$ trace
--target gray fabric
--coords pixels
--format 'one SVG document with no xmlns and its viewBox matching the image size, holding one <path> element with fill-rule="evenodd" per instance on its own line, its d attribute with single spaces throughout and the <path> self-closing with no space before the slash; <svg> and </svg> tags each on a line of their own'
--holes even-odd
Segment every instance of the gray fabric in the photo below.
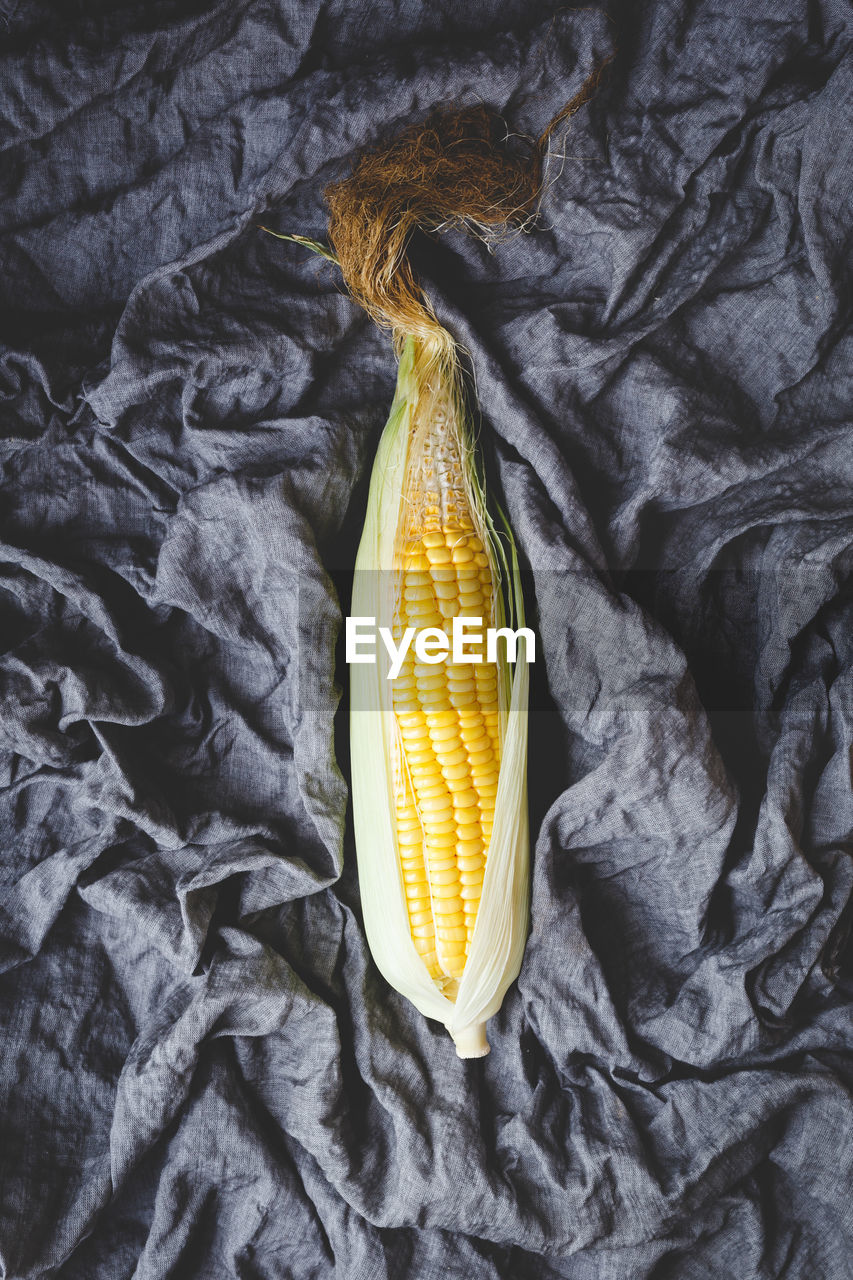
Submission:
<svg viewBox="0 0 853 1280">
<path fill-rule="evenodd" d="M 678 1280 L 853 1276 L 850 961 L 853 712 L 851 374 L 851 8 L 840 0 L 615 2 L 607 14 L 540 3 L 309 0 L 68 4 L 4 0 L 2 29 L 0 584 L 0 827 L 2 831 L 0 1197 L 2 1276 L 91 1280 L 467 1277 L 508 1280 Z M 338 640 L 369 467 L 394 386 L 388 341 L 343 294 L 333 269 L 258 231 L 257 223 L 323 236 L 322 190 L 360 146 L 442 101 L 487 99 L 520 131 L 538 130 L 614 45 L 612 74 L 551 165 L 540 230 L 494 250 L 456 235 L 415 249 L 438 309 L 471 354 L 483 416 L 482 439 L 529 570 L 530 606 L 540 636 L 531 725 L 532 929 L 521 976 L 491 1028 L 492 1056 L 472 1065 L 379 978 L 364 945 L 347 808 L 346 673 Z"/>
</svg>

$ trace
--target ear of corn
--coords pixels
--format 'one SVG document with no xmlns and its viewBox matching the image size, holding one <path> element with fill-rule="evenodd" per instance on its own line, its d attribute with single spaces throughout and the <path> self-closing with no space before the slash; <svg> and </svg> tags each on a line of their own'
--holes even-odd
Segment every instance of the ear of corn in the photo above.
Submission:
<svg viewBox="0 0 853 1280">
<path fill-rule="evenodd" d="M 407 249 L 413 232 L 466 228 L 479 234 L 530 226 L 535 218 L 549 138 L 593 93 L 605 64 L 601 64 L 527 149 L 484 104 L 440 111 L 357 157 L 351 175 L 327 188 L 330 248 L 301 236 L 286 236 L 338 265 L 352 297 L 391 335 L 400 358 L 397 392 L 372 473 L 367 516 L 356 562 L 352 614 L 387 629 L 398 646 L 402 634 L 433 627 L 446 631 L 457 617 L 482 617 L 484 628 L 502 628 L 507 611 L 515 628 L 523 627 L 523 605 L 516 551 L 508 526 L 496 537 L 478 476 L 463 403 L 457 349 L 412 269 Z M 501 647 L 476 664 L 407 658 L 399 677 L 390 681 L 388 661 L 351 665 L 352 792 L 361 896 L 368 942 L 381 973 L 420 1010 L 447 1025 L 462 1058 L 488 1053 L 485 1025 L 519 971 L 526 937 L 529 903 L 529 852 L 526 795 L 528 672 L 525 636 L 519 636 L 513 671 Z"/>
<path fill-rule="evenodd" d="M 519 971 L 526 936 L 529 904 L 529 854 L 526 791 L 528 668 L 521 640 L 514 670 L 499 645 L 496 663 L 423 665 L 410 650 L 400 675 L 390 681 L 387 662 L 351 665 L 352 782 L 356 844 L 365 927 L 373 956 L 385 978 L 423 1013 L 446 1024 L 462 1058 L 488 1053 L 485 1025 Z M 455 374 L 423 341 L 409 336 L 402 347 L 397 392 L 374 464 L 366 520 L 356 562 L 352 615 L 375 618 L 399 639 L 407 627 L 449 629 L 453 616 L 482 617 L 484 628 L 504 626 L 507 611 L 516 627 L 524 623 L 516 550 L 507 529 L 508 555 L 495 535 L 475 466 Z"/>
</svg>

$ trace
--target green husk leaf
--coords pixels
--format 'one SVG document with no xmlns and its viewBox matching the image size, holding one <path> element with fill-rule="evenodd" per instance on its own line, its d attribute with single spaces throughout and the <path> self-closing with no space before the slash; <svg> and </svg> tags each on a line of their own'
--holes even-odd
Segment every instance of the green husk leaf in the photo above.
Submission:
<svg viewBox="0 0 853 1280">
<path fill-rule="evenodd" d="M 292 242 L 310 250 L 337 266 L 341 265 L 337 257 L 327 244 L 293 233 L 279 233 L 261 224 L 257 224 L 259 229 L 276 238 L 282 240 Z"/>
</svg>

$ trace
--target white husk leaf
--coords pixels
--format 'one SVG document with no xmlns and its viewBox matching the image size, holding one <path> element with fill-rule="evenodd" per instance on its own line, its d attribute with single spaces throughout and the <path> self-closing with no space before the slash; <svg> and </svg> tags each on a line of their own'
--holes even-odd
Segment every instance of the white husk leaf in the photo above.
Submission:
<svg viewBox="0 0 853 1280">
<path fill-rule="evenodd" d="M 483 1025 L 500 1007 L 506 990 L 519 973 L 527 934 L 529 909 L 529 845 L 526 776 L 529 673 L 522 638 L 514 670 L 503 660 L 502 701 L 506 729 L 501 760 L 493 829 L 484 876 L 481 902 L 470 950 L 455 1000 L 448 999 L 429 975 L 411 940 L 396 836 L 393 763 L 397 731 L 383 646 L 377 646 L 377 663 L 350 666 L 352 783 L 356 847 L 365 930 L 374 960 L 387 981 L 426 1016 L 443 1022 L 457 1043 L 460 1056 L 478 1056 L 488 1051 Z M 395 539 L 401 514 L 411 423 L 417 388 L 413 368 L 413 343 L 403 347 L 395 402 L 380 442 L 372 474 L 365 524 L 357 556 L 351 615 L 376 618 L 378 625 L 390 625 L 394 602 Z M 504 567 L 511 583 L 513 626 L 523 626 L 523 605 L 517 555 L 510 539 L 510 556 Z M 482 518 L 485 504 L 472 465 L 468 475 Z"/>
</svg>

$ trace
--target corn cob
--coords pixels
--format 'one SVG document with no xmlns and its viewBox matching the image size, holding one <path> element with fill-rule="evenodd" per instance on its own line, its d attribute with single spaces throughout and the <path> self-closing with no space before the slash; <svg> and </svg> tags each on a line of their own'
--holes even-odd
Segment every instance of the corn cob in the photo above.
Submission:
<svg viewBox="0 0 853 1280">
<path fill-rule="evenodd" d="M 366 519 L 356 561 L 352 614 L 388 628 L 397 646 L 410 628 L 447 630 L 456 618 L 481 618 L 483 627 L 502 628 L 506 617 L 523 628 L 523 606 L 516 550 L 508 525 L 498 540 L 487 507 L 464 407 L 456 348 L 415 279 L 406 252 L 412 231 L 525 226 L 534 216 L 548 141 L 554 129 L 588 101 L 601 77 L 602 63 L 524 155 L 511 143 L 504 122 L 483 107 L 440 113 L 359 159 L 351 177 L 327 189 L 332 250 L 302 237 L 286 235 L 339 264 L 351 294 L 379 324 L 391 329 L 400 361 L 395 399 L 374 463 Z M 529 848 L 526 791 L 528 672 L 525 638 L 513 671 L 503 649 L 474 664 L 432 664 L 408 653 L 401 671 L 391 681 L 387 662 L 351 666 L 352 795 L 361 898 L 370 950 L 384 977 L 422 1012 L 445 1023 L 462 1058 L 488 1053 L 485 1025 L 519 971 L 525 943 L 529 904 Z"/>
<path fill-rule="evenodd" d="M 446 1023 L 462 1057 L 488 1052 L 484 1026 L 519 970 L 527 930 L 529 857 L 526 807 L 527 663 L 518 660 L 514 677 L 501 649 L 495 662 L 421 664 L 410 648 L 399 675 L 389 681 L 386 665 L 351 667 L 351 735 L 355 832 L 365 925 L 372 953 L 385 977 L 423 1012 Z M 398 645 L 407 627 L 449 629 L 454 617 L 482 618 L 484 628 L 505 623 L 500 555 L 477 476 L 460 399 L 423 342 L 411 337 L 403 347 L 396 400 L 374 466 L 367 518 L 357 558 L 352 612 L 388 624 Z M 511 557 L 503 576 L 512 576 L 514 621 L 518 624 L 521 606 L 517 569 Z"/>
<path fill-rule="evenodd" d="M 472 941 L 492 827 L 500 757 L 500 726 L 496 664 L 420 664 L 409 649 L 401 674 L 393 681 L 392 700 L 398 732 L 395 798 L 397 834 L 411 932 L 415 946 L 433 979 L 460 979 Z M 493 623 L 494 574 L 483 541 L 474 531 L 473 515 L 466 494 L 457 434 L 448 432 L 444 414 L 435 411 L 424 425 L 426 437 L 421 443 L 421 467 L 404 516 L 403 544 L 397 568 L 399 583 L 393 626 L 395 642 L 400 644 L 407 626 L 443 628 L 458 615 Z"/>
</svg>

